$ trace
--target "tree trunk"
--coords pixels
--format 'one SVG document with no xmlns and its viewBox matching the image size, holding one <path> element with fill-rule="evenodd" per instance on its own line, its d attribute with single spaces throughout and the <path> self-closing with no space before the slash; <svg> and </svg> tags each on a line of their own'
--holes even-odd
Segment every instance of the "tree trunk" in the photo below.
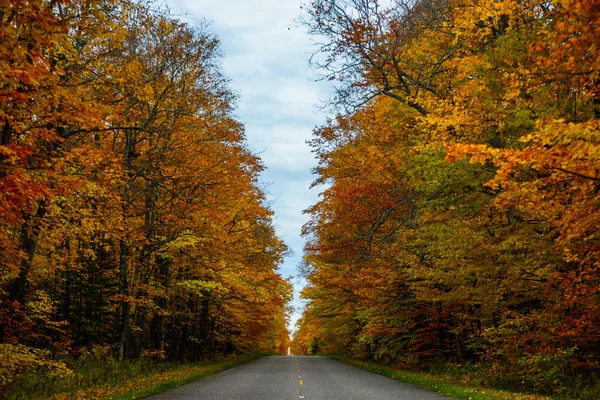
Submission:
<svg viewBox="0 0 600 400">
<path fill-rule="evenodd" d="M 119 293 L 121 296 L 121 315 L 120 319 L 121 323 L 120 327 L 119 354 L 121 360 L 125 359 L 127 356 L 126 346 L 129 333 L 129 321 L 130 307 L 129 300 L 125 301 L 124 296 L 128 295 L 127 269 L 128 247 L 126 240 L 120 240 L 120 254 L 119 277 Z"/>
<path fill-rule="evenodd" d="M 121 360 L 128 358 L 129 352 L 127 346 L 129 334 L 129 319 L 131 306 L 129 300 L 124 298 L 129 295 L 129 284 L 127 280 L 127 273 L 129 250 L 129 245 L 124 237 L 120 241 L 119 283 L 119 294 L 121 295 L 120 306 L 121 310 L 119 332 L 120 330 L 119 345 L 119 355 Z M 124 178 L 125 188 L 123 195 L 123 217 L 127 222 L 127 214 L 129 206 L 131 202 L 130 195 L 132 174 L 132 162 L 135 152 L 135 139 L 132 131 L 125 131 L 126 141 L 123 158 L 125 174 Z"/>
<path fill-rule="evenodd" d="M 462 346 L 460 334 L 458 333 L 454 333 L 455 338 L 456 350 L 457 361 L 459 364 L 463 364 Z M 454 314 L 452 314 L 451 319 L 452 325 L 454 329 L 452 329 L 456 332 L 456 330 L 457 326 L 456 326 Z"/>
<path fill-rule="evenodd" d="M 7 117 L 5 117 L 5 122 L 3 126 L 2 133 L 2 135 L 0 143 L 2 145 L 6 145 L 10 144 L 11 140 L 11 130 L 9 122 Z M 0 155 L 0 160 L 2 160 L 6 157 L 4 155 Z"/>
<path fill-rule="evenodd" d="M 9 293 L 8 300 L 17 302 L 23 304 L 25 296 L 27 280 L 37 246 L 37 238 L 41 229 L 39 221 L 46 214 L 47 208 L 47 202 L 43 201 L 38 204 L 38 208 L 35 216 L 26 215 L 25 220 L 22 226 L 20 238 L 20 247 L 26 255 L 22 260 L 19 274 L 11 286 Z"/>
</svg>

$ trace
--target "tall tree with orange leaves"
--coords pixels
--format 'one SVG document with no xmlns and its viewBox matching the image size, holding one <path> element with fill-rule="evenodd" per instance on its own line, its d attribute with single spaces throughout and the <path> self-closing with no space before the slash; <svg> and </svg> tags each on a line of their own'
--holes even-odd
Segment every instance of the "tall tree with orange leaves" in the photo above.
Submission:
<svg viewBox="0 0 600 400">
<path fill-rule="evenodd" d="M 20 2 L 7 0 L 0 3 L 0 55 L 2 140 L 0 153 L 0 357 L 6 367 L 0 368 L 0 390 L 26 372 L 47 367 L 59 374 L 67 371 L 57 360 L 77 356 L 92 348 L 103 348 L 117 358 L 194 361 L 234 352 L 285 351 L 287 346 L 287 306 L 292 287 L 276 270 L 288 250 L 272 227 L 272 214 L 258 185 L 262 162 L 246 147 L 243 127 L 233 116 L 235 99 L 219 67 L 219 40 L 203 25 L 192 27 L 173 18 L 169 13 L 138 2 L 73 0 Z"/>
<path fill-rule="evenodd" d="M 310 337 L 327 338 L 320 348 L 394 362 L 409 362 L 442 359 L 488 362 L 492 373 L 521 380 L 527 386 L 550 391 L 549 381 L 565 383 L 570 375 L 588 376 L 597 369 L 598 299 L 598 123 L 598 4 L 594 1 L 396 1 L 390 8 L 375 1 L 316 1 L 311 3 L 305 24 L 324 41 L 315 56 L 327 78 L 340 81 L 340 92 L 351 95 L 333 99 L 334 105 L 347 98 L 354 103 L 335 122 L 315 131 L 314 148 L 319 159 L 317 183 L 330 183 L 321 202 L 308 210 L 312 217 L 305 229 L 307 243 L 305 272 L 310 283 L 304 293 L 310 300 L 300 331 L 306 344 Z M 402 198 L 408 202 L 388 213 L 381 205 L 393 206 Z M 343 307 L 352 299 L 353 307 Z"/>
</svg>

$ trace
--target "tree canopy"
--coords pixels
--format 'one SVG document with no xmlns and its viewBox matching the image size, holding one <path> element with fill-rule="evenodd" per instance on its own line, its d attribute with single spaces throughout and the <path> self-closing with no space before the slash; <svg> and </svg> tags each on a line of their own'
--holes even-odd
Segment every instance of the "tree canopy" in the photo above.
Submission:
<svg viewBox="0 0 600 400">
<path fill-rule="evenodd" d="M 257 181 L 263 164 L 246 146 L 243 125 L 233 116 L 236 98 L 221 70 L 219 41 L 204 23 L 194 27 L 180 21 L 153 3 L 106 0 L 0 0 L 0 12 L 0 298 L 0 389 L 21 373 L 43 366 L 59 371 L 64 367 L 56 361 L 101 346 L 122 359 L 150 358 L 175 361 L 193 361 L 224 353 L 287 350 L 287 303 L 291 297 L 291 284 L 276 271 L 288 249 L 274 231 L 271 212 Z"/>
<path fill-rule="evenodd" d="M 490 374 L 514 377 L 528 386 L 549 390 L 554 383 L 599 370 L 600 284 L 600 61 L 598 50 L 600 31 L 600 3 L 595 0 L 397 0 L 390 2 L 371 0 L 319 0 L 309 3 L 304 22 L 320 43 L 313 64 L 338 88 L 330 102 L 339 115 L 316 129 L 311 144 L 318 159 L 315 185 L 324 185 L 321 201 L 307 210 L 311 220 L 303 227 L 307 242 L 302 270 L 309 282 L 302 295 L 309 300 L 294 339 L 296 351 L 309 352 L 316 339 L 321 351 L 348 354 L 392 363 L 483 362 L 490 366 Z"/>
</svg>

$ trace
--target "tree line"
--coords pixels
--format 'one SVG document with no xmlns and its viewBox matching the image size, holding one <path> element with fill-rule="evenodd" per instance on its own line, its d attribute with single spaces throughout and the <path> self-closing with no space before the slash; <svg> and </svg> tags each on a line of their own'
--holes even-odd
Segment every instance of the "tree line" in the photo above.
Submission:
<svg viewBox="0 0 600 400">
<path fill-rule="evenodd" d="M 302 271 L 309 282 L 302 294 L 308 301 L 294 338 L 295 351 L 341 353 L 394 364 L 415 365 L 481 363 L 490 377 L 516 380 L 526 388 L 549 391 L 554 387 L 597 375 L 600 359 L 600 56 L 600 3 L 596 0 L 336 0 L 315 0 L 306 6 L 303 23 L 315 37 L 318 48 L 311 62 L 335 88 L 329 104 L 337 115 L 315 130 L 311 145 L 318 161 L 314 185 L 323 187 L 321 200 L 306 211 L 311 218 L 302 231 L 307 241 Z"/>
<path fill-rule="evenodd" d="M 63 360 L 99 347 L 122 359 L 149 358 L 172 361 L 194 361 L 213 357 L 217 353 L 287 351 L 287 302 L 291 297 L 291 284 L 276 272 L 288 248 L 275 234 L 270 211 L 258 181 L 262 161 L 246 147 L 243 125 L 233 116 L 236 98 L 221 70 L 219 41 L 204 22 L 194 26 L 182 22 L 155 3 L 114 0 L 0 0 L 0 348 L 0 387 L 20 375 L 35 369 L 65 370 Z"/>
</svg>

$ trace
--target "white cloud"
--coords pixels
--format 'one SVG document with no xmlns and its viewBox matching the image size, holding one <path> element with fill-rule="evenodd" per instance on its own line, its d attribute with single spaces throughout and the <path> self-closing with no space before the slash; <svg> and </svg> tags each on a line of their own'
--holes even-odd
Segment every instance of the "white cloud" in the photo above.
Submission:
<svg viewBox="0 0 600 400">
<path fill-rule="evenodd" d="M 242 28 L 251 28 L 258 32 L 267 28 L 272 24 L 294 18 L 296 16 L 300 3 L 287 0 L 231 0 L 216 2 L 213 0 L 178 0 L 176 2 L 202 16 L 213 19 L 219 24 L 231 29 Z M 279 18 L 273 18 L 275 14 Z"/>
<path fill-rule="evenodd" d="M 314 178 L 309 171 L 316 163 L 305 141 L 310 138 L 313 127 L 324 121 L 324 116 L 315 113 L 315 107 L 326 92 L 325 85 L 313 82 L 313 77 L 307 66 L 311 44 L 311 38 L 297 27 L 295 21 L 301 12 L 300 6 L 305 0 L 166 0 L 177 11 L 188 11 L 187 19 L 191 22 L 204 18 L 212 22 L 211 29 L 220 37 L 225 56 L 223 62 L 224 72 L 232 81 L 232 89 L 240 94 L 237 114 L 246 127 L 246 132 L 250 147 L 259 153 L 267 168 L 263 176 L 263 182 L 267 183 L 268 197 L 276 214 L 275 225 L 278 233 L 294 251 L 295 256 L 287 258 L 280 271 L 285 276 L 296 275 L 295 269 L 302 256 L 303 240 L 300 236 L 300 229 L 309 217 L 301 212 L 317 201 L 317 190 L 308 190 Z M 291 319 L 293 323 L 298 319 L 302 302 L 297 295 L 304 284 L 304 280 L 296 280 L 296 297 L 292 305 L 298 309 Z"/>
</svg>

